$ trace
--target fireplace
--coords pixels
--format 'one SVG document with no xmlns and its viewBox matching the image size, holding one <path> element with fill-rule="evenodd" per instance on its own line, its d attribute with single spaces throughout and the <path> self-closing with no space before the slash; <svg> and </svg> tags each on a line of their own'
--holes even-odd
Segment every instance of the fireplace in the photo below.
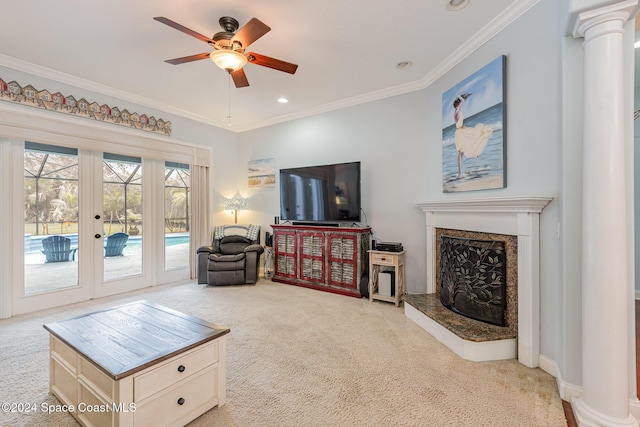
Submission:
<svg viewBox="0 0 640 427">
<path fill-rule="evenodd" d="M 425 213 L 426 223 L 426 242 L 427 294 L 407 295 L 404 314 L 463 358 L 476 361 L 496 360 L 515 358 L 528 367 L 537 367 L 539 363 L 540 297 L 539 283 L 540 243 L 540 214 L 553 198 L 532 196 L 518 196 L 487 199 L 446 200 L 422 203 L 418 205 Z M 444 307 L 440 301 L 440 272 L 438 267 L 442 235 L 473 240 L 504 240 L 493 235 L 506 236 L 504 243 L 507 256 L 504 327 L 470 319 L 452 312 Z M 508 256 L 511 251 L 516 256 Z"/>
<path fill-rule="evenodd" d="M 495 313 L 491 315 L 494 321 L 489 320 L 486 327 L 474 326 L 475 322 L 488 320 L 475 315 L 467 316 L 475 321 L 466 323 L 460 320 L 455 322 L 458 328 L 466 329 L 463 333 L 456 331 L 467 339 L 479 342 L 513 338 L 517 337 L 518 321 L 518 240 L 517 236 L 511 235 L 444 228 L 439 227 L 434 229 L 435 251 L 434 269 L 436 270 L 434 296 L 440 304 L 447 308 L 448 291 L 442 292 L 443 288 L 451 285 L 442 281 L 443 254 L 448 249 L 442 245 L 446 238 L 456 243 L 456 251 L 472 250 L 467 245 L 482 251 L 491 248 L 496 254 L 492 252 L 488 254 L 494 261 L 481 269 L 476 265 L 480 260 L 472 255 L 469 263 L 461 266 L 464 270 L 461 275 L 462 282 L 458 286 L 482 287 L 482 284 L 474 283 L 472 279 L 474 272 L 482 274 L 481 280 L 499 280 L 498 273 L 502 276 L 501 281 L 504 286 L 500 295 L 502 309 L 500 314 Z M 481 306 L 491 300 L 494 295 L 490 296 L 485 292 L 476 303 Z M 452 310 L 459 316 L 468 314 L 463 310 L 456 309 Z M 494 279 L 492 275 L 495 270 L 499 270 Z M 462 254 L 458 260 L 467 260 Z M 501 262 L 495 262 L 497 256 Z M 473 292 L 477 297 L 478 291 Z M 471 295 L 471 299 L 477 298 Z"/>
<path fill-rule="evenodd" d="M 439 265 L 440 283 L 439 290 L 441 303 L 450 310 L 461 315 L 480 321 L 499 326 L 505 326 L 506 288 L 506 251 L 504 242 L 493 240 L 477 240 L 446 235 L 442 235 L 440 239 L 440 258 Z"/>
</svg>

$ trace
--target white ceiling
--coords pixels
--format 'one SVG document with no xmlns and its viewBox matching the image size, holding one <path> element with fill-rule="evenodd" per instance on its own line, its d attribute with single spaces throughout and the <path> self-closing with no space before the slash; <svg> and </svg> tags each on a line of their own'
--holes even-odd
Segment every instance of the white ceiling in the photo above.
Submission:
<svg viewBox="0 0 640 427">
<path fill-rule="evenodd" d="M 472 0 L 464 10 L 453 12 L 446 10 L 447 0 L 234 0 L 103 0 L 21 0 L 4 2 L 0 27 L 0 65 L 41 75 L 55 80 L 237 131 L 241 131 L 426 87 L 432 81 L 539 0 Z M 229 82 L 227 74 L 208 59 L 179 65 L 166 64 L 164 60 L 210 51 L 207 44 L 154 20 L 154 16 L 162 16 L 209 37 L 222 30 L 217 21 L 222 16 L 233 16 L 243 25 L 254 16 L 271 27 L 271 31 L 251 45 L 248 50 L 300 65 L 297 73 L 292 75 L 252 64 L 244 66 L 250 87 L 236 89 L 231 82 L 231 107 L 232 125 L 228 128 Z M 394 66 L 401 61 L 413 61 L 411 69 L 399 70 Z M 276 99 L 283 95 L 291 101 L 287 104 L 277 104 Z"/>
</svg>

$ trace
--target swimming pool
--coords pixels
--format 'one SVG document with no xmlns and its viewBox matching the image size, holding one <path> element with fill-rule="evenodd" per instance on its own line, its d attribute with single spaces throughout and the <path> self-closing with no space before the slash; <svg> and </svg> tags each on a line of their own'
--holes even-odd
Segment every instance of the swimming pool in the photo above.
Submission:
<svg viewBox="0 0 640 427">
<path fill-rule="evenodd" d="M 25 254 L 37 253 L 37 254 L 41 253 L 42 247 L 41 240 L 48 236 L 44 235 L 34 236 L 29 235 L 25 235 Z M 165 235 L 165 247 L 182 244 L 186 244 L 190 242 L 190 238 L 189 234 L 181 233 L 177 233 L 173 235 Z M 138 248 L 141 246 L 142 236 L 130 236 L 127 242 L 127 247 L 134 248 Z M 71 239 L 71 247 L 74 248 L 78 246 L 78 234 L 65 234 L 64 236 Z M 106 237 L 104 240 L 106 245 Z"/>
<path fill-rule="evenodd" d="M 170 235 L 165 237 L 165 247 L 188 243 L 190 242 L 190 235 Z M 127 242 L 127 247 L 141 247 L 142 236 L 130 236 Z"/>
</svg>

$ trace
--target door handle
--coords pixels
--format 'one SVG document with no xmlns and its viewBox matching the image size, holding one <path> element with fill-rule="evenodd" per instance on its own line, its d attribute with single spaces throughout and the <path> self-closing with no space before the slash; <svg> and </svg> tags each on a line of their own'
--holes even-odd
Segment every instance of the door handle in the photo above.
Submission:
<svg viewBox="0 0 640 427">
<path fill-rule="evenodd" d="M 94 238 L 95 237 L 97 239 L 98 239 L 102 237 L 101 234 L 95 234 Z"/>
</svg>

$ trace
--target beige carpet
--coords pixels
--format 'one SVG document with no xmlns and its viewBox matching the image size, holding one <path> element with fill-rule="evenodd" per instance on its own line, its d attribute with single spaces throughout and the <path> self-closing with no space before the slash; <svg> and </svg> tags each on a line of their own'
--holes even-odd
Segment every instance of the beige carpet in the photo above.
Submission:
<svg viewBox="0 0 640 427">
<path fill-rule="evenodd" d="M 254 286 L 206 287 L 194 283 L 162 287 L 31 314 L 0 321 L 0 386 L 2 402 L 34 403 L 39 409 L 42 402 L 59 403 L 48 392 L 48 334 L 41 325 L 142 298 L 231 328 L 228 340 L 227 404 L 198 417 L 190 426 L 550 426 L 567 426 L 554 378 L 539 369 L 528 369 L 514 360 L 476 363 L 461 359 L 404 316 L 403 309 L 384 302 L 374 302 L 265 281 Z M 0 426 L 76 426 L 74 419 L 66 413 L 48 414 L 38 411 L 30 414 L 0 413 Z"/>
</svg>

